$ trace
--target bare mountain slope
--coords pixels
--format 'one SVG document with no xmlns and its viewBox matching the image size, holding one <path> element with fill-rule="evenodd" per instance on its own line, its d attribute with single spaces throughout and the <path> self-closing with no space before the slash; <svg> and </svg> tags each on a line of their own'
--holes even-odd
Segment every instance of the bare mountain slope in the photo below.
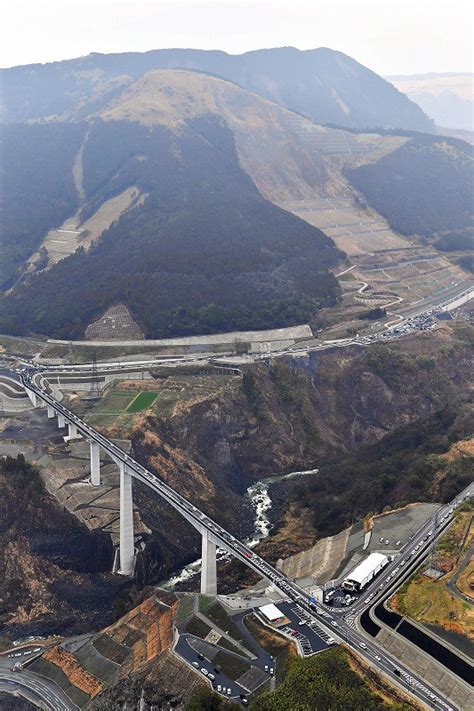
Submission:
<svg viewBox="0 0 474 711">
<path fill-rule="evenodd" d="M 101 114 L 103 120 L 134 120 L 149 126 L 164 124 L 177 132 L 188 122 L 211 114 L 220 116 L 232 131 L 241 168 L 248 174 L 263 196 L 275 204 L 293 212 L 309 223 L 328 232 L 342 250 L 348 253 L 366 252 L 377 248 L 371 238 L 375 224 L 381 248 L 402 248 L 410 246 L 406 240 L 392 231 L 382 216 L 361 202 L 359 194 L 347 180 L 343 172 L 346 167 L 353 168 L 376 161 L 406 143 L 408 137 L 371 134 L 354 134 L 346 131 L 320 126 L 297 114 L 226 81 L 194 72 L 175 70 L 156 70 L 141 77 L 110 103 Z M 338 223 L 358 224 L 360 236 L 348 240 L 346 231 L 341 231 Z M 364 243 L 368 238 L 372 241 L 365 247 Z"/>
<path fill-rule="evenodd" d="M 101 103 L 99 112 L 71 111 L 67 121 L 7 126 L 4 136 L 11 141 L 5 172 L 12 175 L 1 207 L 10 226 L 21 218 L 27 240 L 18 231 L 1 235 L 12 252 L 4 284 L 16 287 L 0 304 L 0 328 L 18 333 L 29 329 L 62 337 L 81 337 L 87 327 L 113 305 L 124 304 L 146 337 L 157 337 L 278 327 L 307 322 L 321 306 L 334 303 L 338 287 L 327 267 L 334 267 L 341 257 L 319 227 L 348 255 L 413 247 L 408 230 L 405 237 L 395 231 L 393 217 L 356 189 L 355 172 L 374 166 L 389 185 L 395 165 L 418 175 L 419 189 L 423 187 L 428 168 L 434 177 L 430 184 L 441 194 L 447 190 L 445 175 L 465 144 L 444 152 L 431 151 L 431 136 L 424 140 L 431 159 L 416 149 L 414 136 L 355 132 L 320 126 L 229 81 L 192 71 L 162 69 L 148 72 Z M 39 154 L 34 174 L 18 165 L 18 154 L 27 165 L 29 148 L 47 135 L 52 143 L 61 132 L 58 148 L 74 134 L 76 145 L 57 166 L 70 189 L 65 203 L 50 150 Z M 451 211 L 439 210 L 429 224 L 433 232 L 457 227 L 457 214 L 467 215 L 465 191 L 457 190 L 459 198 Z M 29 263 L 37 269 L 21 286 L 13 268 L 32 255 L 31 245 L 38 253 Z M 431 210 L 430 199 L 407 202 L 405 211 Z M 41 245 L 64 249 L 45 262 Z M 41 160 L 55 178 L 50 191 Z M 56 260 L 76 247 L 83 247 L 64 259 Z M 36 215 L 43 217 L 40 233 Z M 14 148 L 22 140 L 22 153 Z"/>
<path fill-rule="evenodd" d="M 85 57 L 42 65 L 32 65 L 1 70 L 2 96 L 0 119 L 3 123 L 70 115 L 79 111 L 83 115 L 98 111 L 126 86 L 148 71 L 159 68 L 196 70 L 231 80 L 244 88 L 307 116 L 315 121 L 359 128 L 370 127 L 401 128 L 428 131 L 432 129 L 432 123 L 420 108 L 388 82 L 347 55 L 327 48 L 304 51 L 289 47 L 253 51 L 240 55 L 230 55 L 224 52 L 186 49 L 156 50 L 144 53 L 94 54 Z"/>
</svg>

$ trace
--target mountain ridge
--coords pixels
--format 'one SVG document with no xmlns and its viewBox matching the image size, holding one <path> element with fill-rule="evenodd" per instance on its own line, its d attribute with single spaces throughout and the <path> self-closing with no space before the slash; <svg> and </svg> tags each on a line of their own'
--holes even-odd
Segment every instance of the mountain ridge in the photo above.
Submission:
<svg viewBox="0 0 474 711">
<path fill-rule="evenodd" d="M 302 51 L 291 47 L 284 47 L 250 51 L 240 55 L 231 55 L 219 50 L 169 49 L 110 54 L 94 53 L 81 58 L 46 64 L 28 65 L 1 70 L 4 106 L 0 118 L 5 122 L 59 115 L 90 98 L 97 100 L 95 92 L 113 92 L 121 82 L 134 79 L 151 69 L 172 68 L 201 70 L 235 82 L 242 87 L 306 115 L 319 123 L 335 123 L 355 127 L 408 128 L 418 130 L 430 130 L 434 126 L 417 105 L 377 74 L 341 52 L 325 48 Z"/>
<path fill-rule="evenodd" d="M 61 119 L 7 125 L 3 129 L 5 190 L 0 202 L 3 223 L 10 227 L 1 238 L 4 255 L 2 286 L 14 288 L 0 300 L 0 329 L 15 334 L 33 332 L 61 338 L 78 338 L 112 306 L 126 306 L 141 333 L 151 338 L 266 329 L 308 323 L 321 308 L 334 304 L 340 291 L 331 272 L 347 248 L 352 254 L 367 250 L 368 240 L 378 249 L 410 248 L 413 243 L 392 230 L 403 192 L 393 193 L 393 206 L 374 199 L 354 175 L 379 172 L 387 185 L 396 180 L 397 170 L 418 170 L 421 187 L 426 166 L 436 167 L 436 190 L 445 191 L 443 166 L 455 162 L 453 152 L 434 150 L 430 142 L 445 140 L 431 135 L 423 151 L 416 150 L 417 136 L 352 132 L 324 127 L 232 82 L 195 71 L 158 68 L 126 82 L 93 111 L 90 104 L 75 108 Z M 451 214 L 433 216 L 428 230 L 449 230 L 465 212 L 465 190 Z M 461 141 L 455 155 L 466 170 L 450 172 L 461 182 L 471 168 Z M 430 198 L 410 201 L 409 207 L 414 217 L 420 203 L 425 214 L 431 210 Z M 28 265 L 23 280 L 20 274 L 26 261 Z"/>
</svg>

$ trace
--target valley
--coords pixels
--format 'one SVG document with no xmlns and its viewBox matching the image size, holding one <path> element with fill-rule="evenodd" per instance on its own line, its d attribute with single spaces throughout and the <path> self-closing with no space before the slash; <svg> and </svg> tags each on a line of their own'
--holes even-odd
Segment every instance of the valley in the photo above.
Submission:
<svg viewBox="0 0 474 711">
<path fill-rule="evenodd" d="M 233 54 L 213 50 L 173 49 L 86 55 L 75 59 L 0 69 L 0 484 L 0 709 L 71 711 L 234 711 L 307 711 L 469 711 L 473 631 L 472 496 L 474 414 L 472 392 L 473 306 L 473 147 L 454 131 L 444 131 L 411 99 L 373 71 L 338 50 L 284 47 Z M 127 31 L 131 41 L 140 21 L 139 8 Z"/>
</svg>

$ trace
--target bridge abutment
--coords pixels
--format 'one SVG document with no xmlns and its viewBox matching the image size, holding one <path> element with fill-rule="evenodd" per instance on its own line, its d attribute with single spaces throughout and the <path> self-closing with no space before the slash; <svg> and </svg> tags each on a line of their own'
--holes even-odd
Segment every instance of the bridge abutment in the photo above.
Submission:
<svg viewBox="0 0 474 711">
<path fill-rule="evenodd" d="M 90 460 L 91 482 L 92 486 L 99 486 L 101 482 L 100 479 L 100 445 L 92 440 L 90 442 Z"/>
<path fill-rule="evenodd" d="M 217 596 L 217 581 L 216 558 L 216 544 L 209 538 L 209 532 L 204 528 L 202 532 L 202 553 L 201 576 L 201 586 L 200 590 L 202 595 Z"/>
<path fill-rule="evenodd" d="M 134 567 L 134 533 L 133 508 L 132 477 L 123 462 L 119 462 L 120 478 L 120 549 L 119 553 L 120 567 L 118 572 L 123 575 L 133 575 Z"/>
</svg>

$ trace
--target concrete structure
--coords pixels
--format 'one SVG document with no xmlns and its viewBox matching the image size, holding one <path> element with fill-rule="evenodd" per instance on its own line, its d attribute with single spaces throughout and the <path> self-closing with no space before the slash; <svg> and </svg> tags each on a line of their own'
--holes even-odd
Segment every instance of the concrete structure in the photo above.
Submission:
<svg viewBox="0 0 474 711">
<path fill-rule="evenodd" d="M 119 565 L 118 574 L 133 576 L 135 559 L 134 540 L 133 497 L 132 476 L 125 463 L 119 459 L 112 456 L 119 469 L 120 483 L 120 521 L 119 544 Z M 187 519 L 199 532 L 202 537 L 202 557 L 201 592 L 207 595 L 217 596 L 216 541 L 212 538 L 210 532 L 193 518 L 184 514 Z M 82 437 L 75 422 L 48 402 L 43 403 L 34 391 L 26 388 L 27 395 L 35 408 L 46 404 L 48 417 L 52 418 L 57 414 L 58 427 L 63 428 L 67 425 L 68 433 L 64 438 L 65 443 Z M 100 473 L 100 458 L 101 446 L 97 440 L 90 438 L 90 481 L 93 486 L 99 486 L 101 482 Z"/>
<path fill-rule="evenodd" d="M 119 556 L 120 566 L 118 572 L 123 575 L 132 575 L 134 570 L 134 533 L 133 510 L 132 477 L 123 462 L 117 462 L 119 467 L 120 475 L 120 547 Z"/>
<path fill-rule="evenodd" d="M 92 440 L 90 442 L 90 459 L 91 481 L 92 486 L 100 486 L 100 446 Z"/>
<path fill-rule="evenodd" d="M 134 564 L 132 476 L 157 494 L 190 522 L 203 537 L 202 590 L 215 590 L 215 546 L 218 545 L 269 582 L 304 614 L 305 620 L 313 626 L 317 624 L 325 635 L 330 634 L 338 641 L 344 641 L 382 674 L 421 701 L 423 705 L 442 711 L 462 711 L 401 660 L 396 660 L 372 639 L 370 630 L 366 635 L 357 624 L 364 625 L 362 613 L 367 610 L 393 591 L 419 564 L 428 553 L 433 543 L 452 520 L 455 508 L 463 501 L 474 495 L 474 489 L 471 483 L 450 502 L 441 506 L 438 512 L 438 525 L 434 527 L 431 521 L 426 522 L 398 552 L 406 558 L 400 562 L 396 560 L 387 563 L 388 575 L 370 596 L 371 602 L 361 597 L 349 611 L 329 607 L 321 611 L 305 590 L 294 581 L 273 567 L 157 476 L 122 450 L 119 446 L 94 429 L 35 382 L 35 373 L 30 370 L 20 374 L 19 379 L 27 391 L 45 406 L 49 405 L 64 416 L 66 422 L 89 441 L 93 440 L 120 468 L 120 573 L 132 574 Z M 376 575 L 372 566 L 370 571 L 358 571 L 361 583 L 369 575 Z M 417 554 L 408 553 L 413 546 Z"/>
<path fill-rule="evenodd" d="M 32 404 L 35 408 L 39 406 L 38 398 L 34 392 L 28 389 L 26 389 L 27 394 Z"/>
<path fill-rule="evenodd" d="M 70 440 L 78 437 L 78 433 L 77 428 L 75 424 L 71 422 L 68 422 L 68 435 L 63 439 L 66 441 Z"/>
<path fill-rule="evenodd" d="M 202 538 L 202 553 L 201 576 L 201 585 L 200 590 L 202 594 L 213 596 L 217 596 L 217 581 L 216 558 L 216 544 L 210 537 L 209 531 L 203 528 L 201 532 Z"/>
<path fill-rule="evenodd" d="M 349 573 L 342 583 L 342 587 L 347 590 L 354 591 L 358 591 L 363 589 L 389 562 L 388 557 L 380 553 L 374 552 L 366 558 Z"/>
</svg>

